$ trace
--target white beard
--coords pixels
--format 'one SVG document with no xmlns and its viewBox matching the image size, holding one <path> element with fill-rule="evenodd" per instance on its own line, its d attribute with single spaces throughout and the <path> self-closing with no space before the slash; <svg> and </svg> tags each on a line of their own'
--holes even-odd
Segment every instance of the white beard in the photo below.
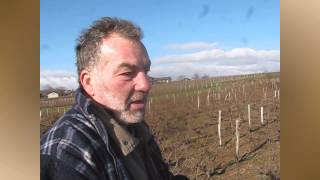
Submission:
<svg viewBox="0 0 320 180">
<path fill-rule="evenodd" d="M 145 108 L 137 110 L 130 110 L 129 108 L 130 102 L 138 99 L 142 99 L 146 100 L 147 95 L 143 93 L 140 92 L 133 95 L 128 102 L 124 102 L 120 100 L 114 95 L 110 93 L 107 92 L 103 93 L 103 94 L 105 98 L 108 102 L 112 102 L 109 108 L 110 109 L 112 110 L 114 114 L 116 119 L 125 124 L 139 123 L 139 122 L 143 121 L 145 113 Z"/>
</svg>

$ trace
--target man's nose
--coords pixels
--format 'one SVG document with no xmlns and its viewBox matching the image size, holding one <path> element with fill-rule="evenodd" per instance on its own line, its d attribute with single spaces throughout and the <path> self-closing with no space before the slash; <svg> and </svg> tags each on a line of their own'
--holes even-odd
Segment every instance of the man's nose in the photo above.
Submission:
<svg viewBox="0 0 320 180">
<path fill-rule="evenodd" d="M 148 92 L 151 88 L 151 82 L 149 77 L 145 72 L 142 72 L 138 73 L 138 74 L 136 78 L 135 90 L 137 91 Z"/>
</svg>

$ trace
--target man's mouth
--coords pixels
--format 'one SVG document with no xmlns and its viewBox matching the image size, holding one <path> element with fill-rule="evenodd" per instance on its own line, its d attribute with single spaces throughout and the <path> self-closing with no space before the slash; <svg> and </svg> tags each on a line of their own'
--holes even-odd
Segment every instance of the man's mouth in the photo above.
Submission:
<svg viewBox="0 0 320 180">
<path fill-rule="evenodd" d="M 130 109 L 135 110 L 143 109 L 145 106 L 145 101 L 141 100 L 134 100 L 136 101 L 132 101 L 129 103 Z"/>
</svg>

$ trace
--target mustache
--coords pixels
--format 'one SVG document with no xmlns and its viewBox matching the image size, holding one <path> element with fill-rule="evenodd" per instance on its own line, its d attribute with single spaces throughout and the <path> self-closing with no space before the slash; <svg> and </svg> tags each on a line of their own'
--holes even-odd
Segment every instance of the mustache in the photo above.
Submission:
<svg viewBox="0 0 320 180">
<path fill-rule="evenodd" d="M 147 100 L 148 94 L 146 93 L 140 92 L 136 92 L 138 93 L 133 94 L 131 98 L 129 99 L 128 104 L 133 102 L 136 101 L 141 101 L 146 102 Z"/>
</svg>

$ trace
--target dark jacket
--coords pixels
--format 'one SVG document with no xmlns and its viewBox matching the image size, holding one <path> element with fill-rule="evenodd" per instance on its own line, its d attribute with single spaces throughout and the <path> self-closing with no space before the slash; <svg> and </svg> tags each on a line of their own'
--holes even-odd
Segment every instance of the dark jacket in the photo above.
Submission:
<svg viewBox="0 0 320 180">
<path fill-rule="evenodd" d="M 125 167 L 123 156 L 119 149 L 117 143 L 113 141 L 100 115 L 97 115 L 96 111 L 101 111 L 102 107 L 98 105 L 90 98 L 85 95 L 79 88 L 75 96 L 76 102 L 70 111 L 66 113 L 55 123 L 51 129 L 42 136 L 41 141 L 40 153 L 41 167 L 41 180 L 61 180 L 65 179 L 90 180 L 129 180 L 134 178 Z M 173 179 L 173 175 L 170 173 L 167 165 L 162 158 L 160 150 L 153 137 L 146 142 L 149 160 L 154 164 L 160 179 Z M 108 111 L 104 110 L 107 120 L 112 117 Z M 142 126 L 147 126 L 143 122 Z"/>
</svg>

